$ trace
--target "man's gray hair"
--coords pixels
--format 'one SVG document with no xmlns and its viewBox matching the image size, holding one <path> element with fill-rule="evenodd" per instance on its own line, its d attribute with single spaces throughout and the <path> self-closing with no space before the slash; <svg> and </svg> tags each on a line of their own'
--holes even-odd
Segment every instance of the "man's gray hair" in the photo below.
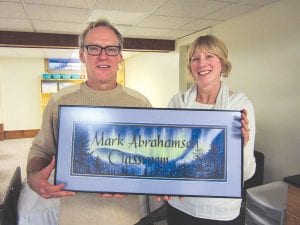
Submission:
<svg viewBox="0 0 300 225">
<path fill-rule="evenodd" d="M 119 41 L 119 44 L 122 50 L 123 46 L 123 39 L 121 34 L 108 20 L 104 19 L 100 19 L 94 22 L 89 23 L 87 27 L 81 32 L 78 38 L 78 43 L 80 48 L 83 49 L 84 49 L 84 44 L 85 46 L 84 40 L 86 36 L 89 31 L 90 30 L 97 27 L 102 27 L 100 26 L 106 27 L 112 30 L 116 35 Z"/>
</svg>

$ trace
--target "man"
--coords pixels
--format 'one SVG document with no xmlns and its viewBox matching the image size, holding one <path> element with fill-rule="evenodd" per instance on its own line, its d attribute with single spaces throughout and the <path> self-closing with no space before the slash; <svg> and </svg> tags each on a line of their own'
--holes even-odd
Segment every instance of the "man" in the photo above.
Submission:
<svg viewBox="0 0 300 225">
<path fill-rule="evenodd" d="M 54 158 L 56 151 L 58 132 L 58 105 L 78 105 L 111 106 L 151 107 L 150 102 L 141 94 L 133 90 L 121 86 L 116 83 L 118 66 L 121 63 L 122 57 L 121 51 L 123 42 L 121 35 L 110 23 L 104 20 L 100 20 L 89 24 L 85 30 L 79 35 L 80 59 L 86 66 L 87 81 L 85 83 L 65 88 L 52 97 L 44 111 L 41 129 L 32 144 L 28 158 L 27 171 L 28 183 L 32 190 L 44 198 L 52 198 L 69 197 L 67 198 L 61 198 L 59 222 L 60 225 L 70 224 L 74 225 L 79 224 L 106 224 L 131 225 L 135 223 L 140 219 L 139 210 L 139 201 L 141 201 L 141 197 L 135 196 L 130 196 L 123 198 L 125 195 L 117 194 L 105 194 L 77 193 L 63 190 L 64 184 L 53 185 L 47 181 L 55 166 L 55 162 Z"/>
</svg>

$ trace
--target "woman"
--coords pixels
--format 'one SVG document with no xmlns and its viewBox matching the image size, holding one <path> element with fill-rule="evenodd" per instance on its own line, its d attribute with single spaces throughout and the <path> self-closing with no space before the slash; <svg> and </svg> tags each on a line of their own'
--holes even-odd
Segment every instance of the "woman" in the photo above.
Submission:
<svg viewBox="0 0 300 225">
<path fill-rule="evenodd" d="M 253 106 L 249 99 L 242 92 L 232 92 L 222 81 L 222 77 L 227 77 L 231 69 L 231 63 L 227 60 L 228 50 L 224 43 L 219 39 L 211 34 L 205 36 L 201 36 L 194 41 L 189 50 L 188 55 L 188 63 L 187 67 L 188 71 L 192 76 L 195 82 L 188 90 L 183 93 L 179 93 L 172 98 L 169 104 L 170 108 L 189 108 L 231 110 L 242 110 L 242 128 L 244 159 L 244 166 L 243 171 L 245 181 L 254 175 L 255 169 L 254 147 L 255 129 L 255 122 Z M 241 199 L 223 198 L 186 197 L 183 199 L 165 197 L 168 201 L 168 225 L 180 225 L 187 224 L 192 225 L 197 224 L 210 224 L 214 225 L 221 224 L 242 224 L 240 216 Z"/>
</svg>

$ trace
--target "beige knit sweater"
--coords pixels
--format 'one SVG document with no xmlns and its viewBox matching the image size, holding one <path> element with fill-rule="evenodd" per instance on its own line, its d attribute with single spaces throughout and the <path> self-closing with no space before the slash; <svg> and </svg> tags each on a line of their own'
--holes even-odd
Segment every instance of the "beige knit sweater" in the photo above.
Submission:
<svg viewBox="0 0 300 225">
<path fill-rule="evenodd" d="M 152 107 L 147 98 L 135 91 L 118 85 L 115 89 L 107 91 L 96 91 L 90 88 L 84 82 L 83 84 L 71 86 L 63 89 L 52 97 L 44 111 L 41 129 L 32 144 L 28 158 L 28 160 L 36 156 L 45 158 L 50 160 L 52 155 L 55 155 L 56 151 L 58 131 L 58 105 L 79 105 L 102 106 L 149 107 Z M 107 198 L 101 198 L 92 193 L 78 193 L 73 197 L 61 198 L 60 205 L 59 225 L 92 225 L 96 224 L 122 225 L 134 225 L 139 219 L 145 215 L 143 209 L 145 202 L 144 196 L 133 195 L 121 199 Z"/>
</svg>

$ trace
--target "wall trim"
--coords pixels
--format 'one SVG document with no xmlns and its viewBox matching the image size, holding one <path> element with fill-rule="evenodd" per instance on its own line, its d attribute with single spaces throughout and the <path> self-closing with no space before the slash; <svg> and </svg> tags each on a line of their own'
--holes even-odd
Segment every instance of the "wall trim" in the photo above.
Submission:
<svg viewBox="0 0 300 225">
<path fill-rule="evenodd" d="M 0 141 L 4 140 L 4 126 L 2 122 L 0 125 Z"/>
<path fill-rule="evenodd" d="M 32 138 L 36 136 L 39 131 L 39 129 L 32 129 L 30 130 L 16 130 L 8 131 L 4 131 L 4 139 L 11 139 L 28 138 Z"/>
<path fill-rule="evenodd" d="M 49 48 L 78 48 L 78 35 L 72 34 L 62 34 L 46 33 L 26 32 L 0 31 L 0 46 L 7 47 L 14 47 Z M 124 38 L 124 50 L 145 51 L 163 51 L 167 52 L 175 50 L 175 40 L 154 39 L 134 38 Z"/>
</svg>

